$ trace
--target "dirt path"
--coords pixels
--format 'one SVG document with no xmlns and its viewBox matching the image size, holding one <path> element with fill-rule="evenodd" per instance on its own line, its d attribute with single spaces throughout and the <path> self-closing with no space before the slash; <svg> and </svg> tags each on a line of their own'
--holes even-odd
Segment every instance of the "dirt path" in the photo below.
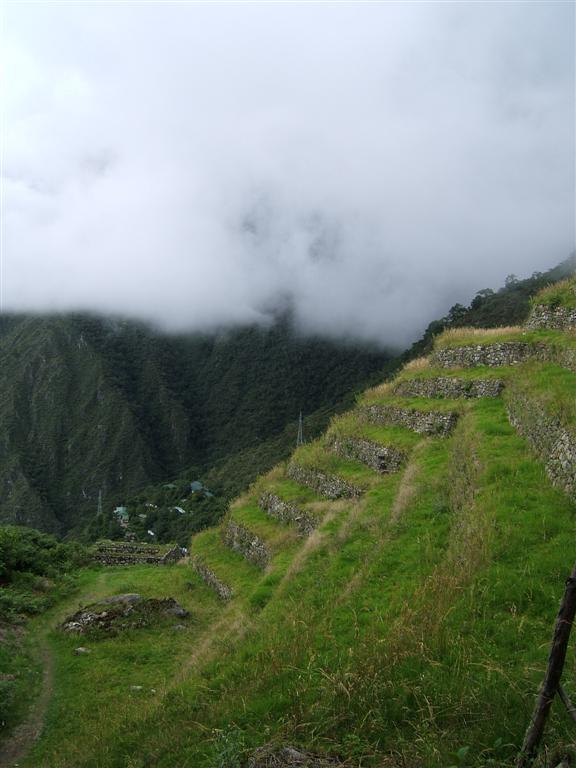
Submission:
<svg viewBox="0 0 576 768">
<path fill-rule="evenodd" d="M 43 671 L 42 685 L 40 695 L 33 705 L 26 719 L 17 727 L 0 748 L 0 768 L 12 768 L 25 758 L 43 730 L 46 712 L 53 688 L 53 670 L 54 664 L 52 656 L 45 642 L 40 655 Z"/>
<path fill-rule="evenodd" d="M 32 706 L 25 720 L 17 726 L 11 734 L 0 746 L 0 768 L 14 768 L 23 761 L 42 733 L 47 710 L 54 686 L 54 659 L 48 647 L 46 636 L 47 631 L 42 629 L 40 658 L 43 674 L 40 694 Z M 71 603 L 79 601 L 76 594 L 71 600 L 59 607 L 58 611 L 52 616 L 50 626 L 57 625 L 70 610 Z M 105 583 L 107 573 L 102 573 L 93 585 L 93 593 L 82 597 L 84 602 L 98 597 L 101 585 Z"/>
</svg>

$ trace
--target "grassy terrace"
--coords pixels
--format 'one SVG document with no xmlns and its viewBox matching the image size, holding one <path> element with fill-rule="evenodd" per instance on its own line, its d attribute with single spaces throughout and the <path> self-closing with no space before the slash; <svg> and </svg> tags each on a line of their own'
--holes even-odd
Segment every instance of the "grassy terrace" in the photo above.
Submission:
<svg viewBox="0 0 576 768">
<path fill-rule="evenodd" d="M 453 347 L 483 345 L 514 341 L 532 344 L 545 344 L 562 348 L 569 348 L 576 347 L 576 333 L 547 330 L 526 331 L 518 327 L 512 328 L 479 329 L 471 328 L 458 328 L 446 331 L 435 339 L 435 350 Z"/>
<path fill-rule="evenodd" d="M 221 530 L 212 528 L 202 532 L 193 538 L 191 550 L 191 554 L 200 556 L 209 568 L 215 572 L 218 578 L 233 589 L 234 594 L 245 593 L 252 588 L 254 583 L 261 575 L 260 569 L 247 561 L 240 555 L 231 551 L 223 542 Z M 195 576 L 197 582 L 201 583 L 200 578 Z"/>
<path fill-rule="evenodd" d="M 433 412 L 443 413 L 450 412 L 463 412 L 468 406 L 461 400 L 452 400 L 431 398 L 413 397 L 401 397 L 388 394 L 388 390 L 381 391 L 377 386 L 375 389 L 369 390 L 361 396 L 358 402 L 359 406 L 379 405 L 396 407 L 412 411 Z"/>
<path fill-rule="evenodd" d="M 170 685 L 185 671 L 190 655 L 190 647 L 200 639 L 221 610 L 208 590 L 190 590 L 191 576 L 189 567 L 179 565 L 164 567 L 150 566 L 84 571 L 79 582 L 79 592 L 75 597 L 34 622 L 33 633 L 40 637 L 47 636 L 48 645 L 55 660 L 54 695 L 50 698 L 44 737 L 26 760 L 25 765 L 52 767 L 81 765 L 89 753 L 98 754 L 99 764 L 113 764 L 116 748 L 103 739 L 114 722 L 137 722 L 146 719 L 164 698 Z M 177 632 L 164 626 L 131 631 L 115 637 L 86 640 L 51 629 L 80 606 L 106 596 L 136 591 L 148 597 L 174 596 L 191 614 L 185 630 Z M 74 656 L 73 649 L 81 644 L 88 646 L 91 653 L 85 656 Z M 142 686 L 140 690 L 131 689 L 132 685 Z"/>
<path fill-rule="evenodd" d="M 309 505 L 314 505 L 318 503 L 324 503 L 324 499 L 312 490 L 306 487 L 300 485 L 285 476 L 285 465 L 281 465 L 265 476 L 258 479 L 254 484 L 251 489 L 255 497 L 259 498 L 260 494 L 267 492 L 274 493 L 280 497 L 285 501 L 292 503 L 298 506 Z"/>
<path fill-rule="evenodd" d="M 553 308 L 561 306 L 568 308 L 576 308 L 576 277 L 570 277 L 545 289 L 532 299 L 532 304 L 537 305 L 547 305 Z"/>
<path fill-rule="evenodd" d="M 22 768 L 206 768 L 240 766 L 254 748 L 270 742 L 335 753 L 364 768 L 443 768 L 454 766 L 512 768 L 544 673 L 555 614 L 571 567 L 576 520 L 576 505 L 551 485 L 539 460 L 509 423 L 502 398 L 455 401 L 397 398 L 388 383 L 361 396 L 359 406 L 380 403 L 425 410 L 459 410 L 460 419 L 449 437 L 424 439 L 407 429 L 366 425 L 355 411 L 333 419 L 327 436 L 297 449 L 292 458 L 301 465 L 341 477 L 367 490 L 360 499 L 329 502 L 286 478 L 283 465 L 257 481 L 248 495 L 232 505 L 230 515 L 269 542 L 275 555 L 264 572 L 224 546 L 219 528 L 196 534 L 190 547 L 236 594 L 224 605 L 186 565 L 91 571 L 82 576 L 79 595 L 59 612 L 100 595 L 128 592 L 174 597 L 192 612 L 185 631 L 149 629 L 91 643 L 92 655 L 75 657 L 72 648 L 81 643 L 54 630 L 55 612 L 37 620 L 38 637 L 47 636 L 56 661 L 56 693 L 51 700 L 46 732 Z M 405 370 L 399 377 L 457 375 L 467 379 L 502 376 L 573 430 L 576 424 L 576 374 L 552 364 L 528 363 L 512 369 L 434 370 L 422 362 Z M 381 476 L 357 462 L 342 459 L 327 451 L 327 442 L 335 435 L 366 438 L 406 450 L 409 459 L 401 472 Z M 305 539 L 268 517 L 256 504 L 266 489 L 323 517 L 320 527 Z M 504 329 L 499 334 L 462 331 L 449 335 L 458 344 L 505 340 L 574 344 L 574 335 Z M 573 725 L 563 707 L 553 706 L 544 742 L 548 749 L 573 742 Z M 576 655 L 569 652 L 564 677 L 568 691 L 576 678 Z M 464 746 L 469 749 L 464 763 L 455 756 Z"/>
<path fill-rule="evenodd" d="M 534 363 L 523 367 L 523 375 L 518 377 L 513 386 L 513 390 L 536 400 L 541 408 L 545 410 L 547 414 L 558 419 L 565 426 L 576 432 L 576 373 L 555 365 L 541 365 Z"/>
<path fill-rule="evenodd" d="M 295 543 L 299 538 L 295 528 L 281 524 L 271 518 L 258 506 L 257 499 L 252 497 L 244 497 L 233 504 L 230 511 L 230 518 L 236 522 L 240 523 L 264 540 L 270 551 L 274 553 L 280 549 Z"/>
<path fill-rule="evenodd" d="M 395 378 L 392 384 L 392 390 L 397 383 L 415 379 L 424 380 L 439 378 L 457 378 L 466 381 L 474 381 L 480 379 L 505 379 L 514 373 L 513 367 L 500 367 L 496 369 L 486 366 L 481 366 L 465 369 L 455 369 L 439 368 L 430 366 L 411 369 L 407 367 Z"/>
<path fill-rule="evenodd" d="M 361 418 L 358 413 L 353 411 L 342 416 L 334 418 L 330 426 L 326 437 L 328 441 L 333 437 L 341 437 L 364 438 L 386 446 L 392 446 L 404 451 L 409 452 L 422 438 L 411 430 L 392 426 L 388 427 L 368 424 Z"/>
<path fill-rule="evenodd" d="M 323 441 L 317 441 L 298 448 L 293 455 L 294 462 L 306 468 L 320 471 L 328 474 L 337 475 L 358 486 L 365 489 L 377 483 L 377 475 L 360 462 L 344 459 L 326 450 Z"/>
</svg>

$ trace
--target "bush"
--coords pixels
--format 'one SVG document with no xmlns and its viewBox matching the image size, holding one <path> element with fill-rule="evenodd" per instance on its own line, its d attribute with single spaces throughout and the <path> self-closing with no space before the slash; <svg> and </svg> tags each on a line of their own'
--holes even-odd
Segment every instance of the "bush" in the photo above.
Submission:
<svg viewBox="0 0 576 768">
<path fill-rule="evenodd" d="M 27 573 L 39 576 L 54 577 L 61 573 L 77 568 L 87 562 L 88 556 L 86 548 L 76 543 L 66 543 L 58 542 L 54 537 L 29 528 L 17 526 L 1 526 L 0 531 L 0 585 L 6 585 L 11 583 L 16 579 L 18 574 Z"/>
<path fill-rule="evenodd" d="M 62 595 L 70 591 L 72 584 L 71 580 L 66 574 L 77 569 L 88 562 L 88 552 L 86 548 L 76 543 L 60 543 L 54 537 L 29 528 L 16 526 L 1 526 L 0 531 L 0 619 L 11 621 L 23 614 L 32 615 L 43 611 Z"/>
</svg>

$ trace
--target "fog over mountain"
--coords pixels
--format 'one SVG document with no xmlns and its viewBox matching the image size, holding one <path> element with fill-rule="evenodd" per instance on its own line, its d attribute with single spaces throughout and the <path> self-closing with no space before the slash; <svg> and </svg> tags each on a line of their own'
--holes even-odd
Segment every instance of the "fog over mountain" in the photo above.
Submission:
<svg viewBox="0 0 576 768">
<path fill-rule="evenodd" d="M 468 299 L 480 287 L 500 285 L 509 271 L 523 275 L 555 264 L 574 250 L 574 12 L 573 3 L 547 2 L 487 3 L 277 4 L 5 3 L 3 15 L 2 309 L 31 311 L 89 309 L 145 318 L 173 331 L 265 320 L 271 309 L 291 302 L 304 329 L 405 344 L 453 301 Z"/>
</svg>

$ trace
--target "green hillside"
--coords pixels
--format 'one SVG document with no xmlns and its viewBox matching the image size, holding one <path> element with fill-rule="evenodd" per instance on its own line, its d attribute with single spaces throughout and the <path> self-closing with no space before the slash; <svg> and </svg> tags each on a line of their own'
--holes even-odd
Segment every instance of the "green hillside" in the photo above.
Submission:
<svg viewBox="0 0 576 768">
<path fill-rule="evenodd" d="M 167 766 L 240 768 L 260 746 L 274 753 L 288 745 L 356 766 L 513 766 L 544 673 L 556 610 L 573 563 L 576 503 L 576 329 L 520 328 L 485 331 L 464 328 L 438 337 L 429 355 L 410 362 L 395 378 L 364 392 L 351 412 L 335 417 L 323 436 L 299 448 L 234 502 L 218 528 L 210 528 L 193 537 L 190 559 L 167 567 L 140 566 L 83 572 L 75 598 L 35 620 L 34 631 L 55 662 L 54 685 L 42 736 L 21 765 L 72 768 Z M 65 634 L 54 625 L 79 605 L 101 597 L 135 591 L 151 597 L 174 596 L 191 612 L 184 628 L 152 627 L 111 637 L 80 638 Z M 574 743 L 574 723 L 556 701 L 546 732 L 540 765 L 556 766 Z M 576 697 L 576 656 L 570 652 L 563 678 L 567 693 Z M 78 644 L 89 646 L 89 655 L 73 655 Z M 263 759 L 250 765 L 284 765 Z"/>
<path fill-rule="evenodd" d="M 521 281 L 511 276 L 502 290 L 481 290 L 468 307 L 456 304 L 443 319 L 431 323 L 421 340 L 399 358 L 359 343 L 344 344 L 298 334 L 288 314 L 277 318 L 268 328 L 249 327 L 217 333 L 167 336 L 139 323 L 80 315 L 32 317 L 0 314 L 0 422 L 4 427 L 0 444 L 0 522 L 24 524 L 60 534 L 79 535 L 94 518 L 101 490 L 105 518 L 90 528 L 89 537 L 99 531 L 114 535 L 112 509 L 145 493 L 154 499 L 161 484 L 178 478 L 184 484 L 201 479 L 216 496 L 194 520 L 154 523 L 154 527 L 165 532 L 165 539 L 183 538 L 219 516 L 228 499 L 245 490 L 251 481 L 290 454 L 296 439 L 298 412 L 304 411 L 306 436 L 315 437 L 325 429 L 331 416 L 351 405 L 355 393 L 413 358 L 428 352 L 434 336 L 447 328 L 472 325 L 488 327 L 524 321 L 530 310 L 530 298 L 539 290 L 562 279 L 576 269 L 576 255 L 554 268 Z"/>
<path fill-rule="evenodd" d="M 0 317 L 0 422 L 3 426 L 0 442 L 0 522 L 15 522 L 62 534 L 79 527 L 96 514 L 99 490 L 107 511 L 144 487 L 170 479 L 182 472 L 192 481 L 242 451 L 257 455 L 263 443 L 288 433 L 292 444 L 300 408 L 311 414 L 328 407 L 331 411 L 384 367 L 390 355 L 361 345 L 348 346 L 298 335 L 287 318 L 281 318 L 268 329 L 248 328 L 213 335 L 165 336 L 137 323 L 84 316 L 5 316 Z M 219 496 L 239 492 L 240 475 L 225 470 L 207 479 Z M 328 417 L 320 411 L 320 429 Z"/>
</svg>

